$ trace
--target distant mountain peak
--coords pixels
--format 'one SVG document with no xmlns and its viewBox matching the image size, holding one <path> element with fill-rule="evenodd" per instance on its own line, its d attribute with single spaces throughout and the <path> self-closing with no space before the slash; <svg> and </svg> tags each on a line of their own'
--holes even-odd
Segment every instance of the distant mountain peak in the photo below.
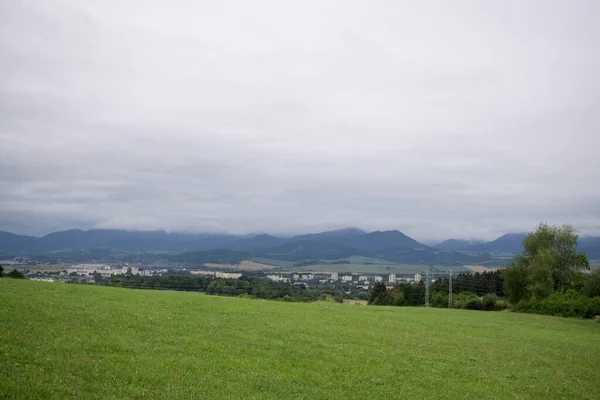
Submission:
<svg viewBox="0 0 600 400">
<path fill-rule="evenodd" d="M 263 239 L 276 238 L 275 236 L 265 233 L 261 233 L 263 234 L 257 234 L 252 236 L 252 238 L 259 238 Z"/>
<path fill-rule="evenodd" d="M 341 235 L 358 235 L 367 233 L 367 232 L 359 228 L 353 227 L 348 227 L 344 228 L 338 229 L 322 232 L 320 234 L 332 236 Z"/>
</svg>

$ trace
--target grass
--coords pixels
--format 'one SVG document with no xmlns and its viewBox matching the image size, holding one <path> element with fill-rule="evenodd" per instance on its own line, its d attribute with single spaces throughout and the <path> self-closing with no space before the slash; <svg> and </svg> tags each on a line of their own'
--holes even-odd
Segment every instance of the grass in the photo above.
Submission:
<svg viewBox="0 0 600 400">
<path fill-rule="evenodd" d="M 315 272 L 317 273 L 334 272 L 359 274 L 361 273 L 366 275 L 371 274 L 382 274 L 386 275 L 392 273 L 415 273 L 423 270 L 423 266 L 419 267 L 415 272 L 413 272 L 414 267 L 408 266 L 406 269 L 399 265 L 390 265 L 378 264 L 374 265 L 356 264 L 314 264 L 306 266 L 292 267 L 289 271 Z"/>
<path fill-rule="evenodd" d="M 16 269 L 20 271 L 24 271 L 29 270 L 33 272 L 42 272 L 59 271 L 63 269 L 67 268 L 67 266 L 59 264 L 37 264 L 33 265 L 27 264 L 2 264 L 6 273 Z"/>
<path fill-rule="evenodd" d="M 275 265 L 284 272 L 313 272 L 320 273 L 343 272 L 358 274 L 382 274 L 384 275 L 392 273 L 399 274 L 410 274 L 419 273 L 430 267 L 426 265 L 422 265 L 400 264 L 380 259 L 360 256 L 352 256 L 342 260 L 348 260 L 350 264 L 331 264 L 332 262 L 340 260 L 323 260 L 327 263 L 302 266 L 293 266 L 298 262 L 285 261 L 255 257 L 252 260 L 258 263 L 271 265 Z M 446 271 L 450 269 L 457 273 L 470 271 L 466 268 L 461 266 L 439 266 L 438 269 Z"/>
<path fill-rule="evenodd" d="M 205 263 L 203 267 L 218 269 L 231 269 L 239 271 L 269 271 L 277 267 L 273 265 L 259 263 L 252 261 L 245 260 L 235 264 L 227 264 L 209 263 Z M 202 267 L 198 268 L 202 270 Z"/>
<path fill-rule="evenodd" d="M 296 263 L 296 262 L 292 261 L 288 261 L 272 259 L 268 258 L 257 257 L 253 257 L 251 261 L 262 264 L 271 265 L 277 267 L 290 267 Z"/>
<path fill-rule="evenodd" d="M 495 271 L 492 268 L 478 265 L 466 265 L 465 268 L 473 272 L 474 273 L 478 272 L 481 273 Z"/>
<path fill-rule="evenodd" d="M 293 267 L 290 271 L 330 272 L 344 272 L 356 274 L 375 275 L 379 275 L 386 276 L 391 273 L 398 274 L 410 274 L 421 273 L 425 271 L 429 268 L 436 271 L 444 271 L 451 270 L 456 273 L 465 272 L 470 271 L 462 266 L 454 266 L 432 267 L 425 265 L 395 264 L 388 264 L 380 263 L 368 264 L 352 263 L 350 264 L 318 264 L 299 267 Z"/>
<path fill-rule="evenodd" d="M 489 312 L 399 307 L 362 307 L 320 302 L 307 304 L 275 302 L 209 296 L 183 292 L 149 291 L 0 279 L 0 397 L 9 399 L 70 398 L 193 399 L 351 399 L 378 398 L 599 399 L 600 394 L 598 361 L 600 357 L 600 324 L 590 321 L 501 312 Z"/>
</svg>

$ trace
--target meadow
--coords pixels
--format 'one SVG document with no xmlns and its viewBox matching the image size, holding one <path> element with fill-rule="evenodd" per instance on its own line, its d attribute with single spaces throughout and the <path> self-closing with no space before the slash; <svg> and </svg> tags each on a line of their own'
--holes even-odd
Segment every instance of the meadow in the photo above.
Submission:
<svg viewBox="0 0 600 400">
<path fill-rule="evenodd" d="M 188 292 L 148 291 L 92 286 L 37 282 L 0 278 L 0 398 L 13 399 L 81 398 L 266 399 L 377 399 L 382 398 L 599 399 L 600 324 L 592 321 L 503 312 L 485 312 L 425 308 L 356 306 L 324 302 L 310 303 L 292 303 L 211 296 Z"/>
<path fill-rule="evenodd" d="M 325 260 L 321 263 L 301 266 L 294 266 L 295 262 L 285 261 L 263 258 L 253 258 L 254 262 L 273 266 L 277 267 L 277 271 L 282 273 L 299 272 L 332 273 L 333 272 L 343 273 L 364 274 L 371 275 L 375 274 L 384 275 L 393 273 L 396 274 L 412 274 L 422 272 L 428 268 L 436 268 L 441 271 L 451 270 L 456 273 L 467 272 L 470 270 L 462 266 L 446 266 L 432 267 L 424 265 L 406 264 L 401 264 L 375 258 L 359 256 L 352 256 L 347 258 L 338 260 Z M 336 261 L 347 261 L 348 263 L 337 264 Z"/>
</svg>

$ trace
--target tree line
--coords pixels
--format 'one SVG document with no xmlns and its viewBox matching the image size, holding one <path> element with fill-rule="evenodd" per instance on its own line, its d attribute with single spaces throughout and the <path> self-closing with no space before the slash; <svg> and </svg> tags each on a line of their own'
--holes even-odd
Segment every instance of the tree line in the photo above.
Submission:
<svg viewBox="0 0 600 400">
<path fill-rule="evenodd" d="M 471 274 L 461 274 L 452 279 L 453 307 L 480 310 L 500 310 L 508 308 L 516 311 L 589 318 L 600 314 L 600 268 L 592 271 L 586 254 L 577 251 L 578 236 L 574 228 L 569 225 L 557 226 L 541 223 L 534 232 L 527 235 L 523 242 L 524 251 L 515 257 L 507 268 L 495 271 Z M 425 305 L 425 299 L 415 304 L 414 293 L 423 291 L 422 287 L 406 284 L 397 285 L 388 291 L 383 283 L 378 283 L 371 289 L 369 303 L 375 305 Z M 429 305 L 436 307 L 449 307 L 449 278 L 437 279 L 430 286 Z"/>
<path fill-rule="evenodd" d="M 282 282 L 275 282 L 268 279 L 250 276 L 243 276 L 237 279 L 217 278 L 210 276 L 193 276 L 189 275 L 181 276 L 172 275 L 143 277 L 137 276 L 117 276 L 108 279 L 105 283 L 109 286 L 137 289 L 169 290 L 202 292 L 211 295 L 290 301 L 305 302 L 323 300 L 342 302 L 344 298 L 357 299 L 366 299 L 369 294 L 365 292 L 352 291 L 348 293 L 341 287 L 308 287 Z"/>
<path fill-rule="evenodd" d="M 0 278 L 5 277 L 16 279 L 25 279 L 26 277 L 23 273 L 23 272 L 16 270 L 18 269 L 13 269 L 11 272 L 7 273 L 4 272 L 4 269 L 2 265 L 0 265 Z"/>
</svg>

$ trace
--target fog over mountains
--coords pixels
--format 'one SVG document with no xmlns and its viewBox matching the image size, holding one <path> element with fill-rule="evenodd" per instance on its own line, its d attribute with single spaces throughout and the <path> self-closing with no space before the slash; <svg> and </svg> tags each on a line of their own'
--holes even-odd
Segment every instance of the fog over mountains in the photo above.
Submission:
<svg viewBox="0 0 600 400">
<path fill-rule="evenodd" d="M 261 257 L 291 261 L 318 260 L 335 260 L 355 256 L 370 257 L 402 263 L 426 263 L 446 265 L 477 263 L 496 265 L 499 259 L 506 259 L 522 250 L 523 233 L 510 233 L 488 242 L 481 242 L 453 239 L 449 239 L 432 246 L 425 245 L 397 230 L 366 232 L 357 228 L 345 229 L 286 237 L 279 237 L 267 234 L 252 235 L 198 234 L 157 231 L 135 231 L 95 229 L 86 231 L 78 229 L 54 232 L 39 238 L 0 231 L 0 252 L 7 256 L 27 255 L 31 256 L 40 255 L 69 256 L 73 254 L 87 254 L 91 257 L 128 253 L 165 253 L 170 259 L 183 261 L 204 260 L 206 254 L 214 254 L 214 250 L 227 250 L 228 259 L 243 259 L 249 257 Z M 579 248 L 593 258 L 600 258 L 600 237 L 585 237 L 580 239 Z"/>
</svg>

